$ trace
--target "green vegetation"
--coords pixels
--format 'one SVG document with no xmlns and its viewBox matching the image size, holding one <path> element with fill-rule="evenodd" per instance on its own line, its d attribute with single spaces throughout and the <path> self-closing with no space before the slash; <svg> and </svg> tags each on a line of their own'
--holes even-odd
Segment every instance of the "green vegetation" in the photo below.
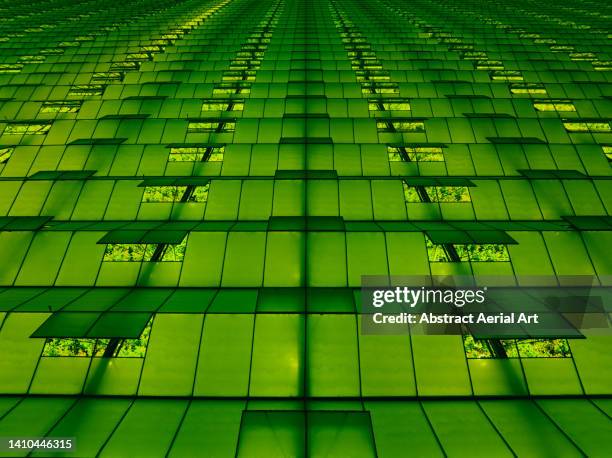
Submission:
<svg viewBox="0 0 612 458">
<path fill-rule="evenodd" d="M 418 187 L 409 185 L 405 182 L 403 184 L 405 199 L 407 203 L 420 203 L 425 202 L 421 196 L 425 192 L 429 198 L 430 202 L 447 203 L 460 203 L 471 202 L 468 186 L 424 186 L 420 187 L 422 192 L 419 192 Z M 421 153 L 413 153 L 417 155 Z"/>
<path fill-rule="evenodd" d="M 104 255 L 103 261 L 108 262 L 135 262 L 148 261 L 171 262 L 182 262 L 185 254 L 188 236 L 179 244 L 107 244 Z"/>
<path fill-rule="evenodd" d="M 59 357 L 64 356 L 89 357 L 96 354 L 96 346 L 98 342 L 96 339 L 57 338 L 51 338 L 46 341 L 43 351 L 43 356 L 48 356 Z"/>
<path fill-rule="evenodd" d="M 510 262 L 507 246 L 502 244 L 452 244 L 461 261 L 478 262 Z M 448 254 L 443 244 L 435 244 L 428 238 L 426 238 L 426 244 L 429 262 L 453 262 L 448 256 Z"/>
<path fill-rule="evenodd" d="M 571 357 L 571 353 L 567 339 L 508 339 L 500 341 L 506 351 L 508 357 L 513 358 L 519 357 L 524 358 L 564 358 Z M 470 359 L 482 359 L 493 358 L 492 351 L 487 340 L 474 339 L 472 335 L 464 335 L 463 339 L 466 356 Z"/>
<path fill-rule="evenodd" d="M 563 99 L 534 99 L 533 102 L 534 109 L 545 112 L 558 111 L 575 112 L 576 109 L 571 100 Z"/>
<path fill-rule="evenodd" d="M 103 94 L 105 86 L 101 85 L 77 85 L 71 87 L 68 93 L 69 96 L 76 96 L 80 97 L 91 96 L 99 96 Z"/>
<path fill-rule="evenodd" d="M 40 112 L 43 113 L 74 113 L 78 112 L 81 106 L 82 101 L 51 101 L 47 102 L 43 102 Z"/>
<path fill-rule="evenodd" d="M 225 99 L 212 99 L 208 100 L 205 100 L 202 106 L 202 111 L 243 111 L 244 107 L 244 100 L 236 99 L 237 100 Z"/>
<path fill-rule="evenodd" d="M 589 121 L 571 120 L 567 119 L 563 120 L 563 124 L 566 130 L 571 133 L 601 133 L 612 132 L 612 127 L 609 122 L 603 120 L 599 121 Z"/>
<path fill-rule="evenodd" d="M 211 133 L 234 132 L 236 123 L 232 121 L 219 120 L 217 121 L 199 121 L 189 122 L 187 132 L 190 133 Z M 224 90 L 223 94 L 234 94 L 231 89 Z"/>
<path fill-rule="evenodd" d="M 198 162 L 202 161 L 211 162 L 222 162 L 224 158 L 225 146 L 220 146 L 216 147 L 174 147 L 170 149 L 170 153 L 168 159 L 169 162 Z"/>
<path fill-rule="evenodd" d="M 406 161 L 406 157 L 410 162 L 444 162 L 444 157 L 442 147 L 401 147 L 387 146 L 388 157 L 390 162 L 395 162 Z"/>
<path fill-rule="evenodd" d="M 3 147 L 5 148 L 0 148 L 0 164 L 2 164 L 7 163 L 14 151 L 14 147 Z"/>
<path fill-rule="evenodd" d="M 146 186 L 143 195 L 142 202 L 151 203 L 167 203 L 184 202 L 203 203 L 207 201 L 209 188 L 209 184 L 201 186 Z M 189 189 L 189 195 L 186 194 Z"/>
<path fill-rule="evenodd" d="M 43 350 L 43 356 L 56 357 L 102 357 L 110 339 L 91 339 L 69 338 L 51 338 L 46 340 Z M 144 358 L 150 335 L 153 319 L 151 319 L 138 339 L 122 339 L 116 353 L 112 356 L 121 357 L 131 357 Z"/>
<path fill-rule="evenodd" d="M 22 123 L 11 123 L 6 125 L 4 132 L 5 134 L 38 135 L 44 135 L 50 130 L 51 126 L 51 122 L 27 122 Z"/>
</svg>

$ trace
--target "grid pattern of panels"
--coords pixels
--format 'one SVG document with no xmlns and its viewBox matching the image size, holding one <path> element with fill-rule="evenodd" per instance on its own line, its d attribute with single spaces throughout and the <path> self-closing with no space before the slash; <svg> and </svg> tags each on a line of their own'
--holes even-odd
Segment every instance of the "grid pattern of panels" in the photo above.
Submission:
<svg viewBox="0 0 612 458">
<path fill-rule="evenodd" d="M 5 434 L 20 432 L 27 425 L 32 434 L 75 435 L 81 456 L 246 456 L 304 456 L 304 450 L 308 450 L 309 456 L 356 457 L 387 456 L 405 456 L 406 450 L 421 456 L 468 456 L 465 451 L 470 448 L 488 456 L 549 456 L 605 456 L 609 450 L 604 438 L 610 431 L 609 419 L 610 403 L 605 400 L 524 400 L 511 403 L 497 400 L 469 401 L 369 401 L 362 404 L 343 401 L 320 401 L 309 403 L 305 408 L 286 401 L 196 400 L 99 399 L 93 398 L 77 400 L 63 397 L 19 398 L 3 398 L 0 412 L 6 412 L 0 431 Z M 45 456 L 36 452 L 32 456 Z"/>
<path fill-rule="evenodd" d="M 0 393 L 0 436 L 77 436 L 78 456 L 405 456 L 407 449 L 421 456 L 505 455 L 602 456 L 610 454 L 612 365 L 607 335 L 553 342 L 557 353 L 537 358 L 521 344 L 508 358 L 473 357 L 463 336 L 373 336 L 360 334 L 359 289 L 363 275 L 422 278 L 434 275 L 470 275 L 484 286 L 564 286 L 591 283 L 603 289 L 612 285 L 612 78 L 611 7 L 586 0 L 545 3 L 527 0 L 483 4 L 475 0 L 315 0 L 176 0 L 76 1 L 47 0 L 23 6 L 0 1 Z"/>
</svg>

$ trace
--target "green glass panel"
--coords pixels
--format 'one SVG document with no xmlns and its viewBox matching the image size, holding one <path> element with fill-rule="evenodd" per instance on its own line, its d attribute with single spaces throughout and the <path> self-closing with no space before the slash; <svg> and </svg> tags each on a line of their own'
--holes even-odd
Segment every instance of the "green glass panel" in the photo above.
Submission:
<svg viewBox="0 0 612 458">
<path fill-rule="evenodd" d="M 244 405 L 244 401 L 214 401 L 194 400 L 190 404 L 175 438 L 168 456 L 173 457 L 179 457 L 188 456 L 205 458 L 211 456 L 234 456 L 240 428 L 242 412 Z"/>
<path fill-rule="evenodd" d="M 187 401 L 181 400 L 137 400 L 131 406 L 100 452 L 98 456 L 103 457 L 110 457 L 128 454 L 134 457 L 162 457 L 166 455 L 172 443 L 173 438 L 187 407 Z"/>
<path fill-rule="evenodd" d="M 253 351 L 251 365 L 251 375 L 249 392 L 250 396 L 291 397 L 303 395 L 304 369 L 304 317 L 299 315 L 277 315 L 259 314 L 255 320 L 255 333 L 253 343 Z"/>
<path fill-rule="evenodd" d="M 191 395 L 193 388 L 193 383 L 197 360 L 198 347 L 202 330 L 202 315 L 177 314 L 160 314 L 155 317 L 147 349 L 147 356 L 145 360 L 139 392 L 142 395 Z"/>
<path fill-rule="evenodd" d="M 461 457 L 476 456 L 480 457 L 495 456 L 513 456 L 513 452 L 508 447 L 504 441 L 475 402 L 471 401 L 454 401 L 443 400 L 423 402 L 423 408 L 446 454 Z M 457 421 L 460 417 L 461 421 Z"/>
<path fill-rule="evenodd" d="M 559 456 L 582 456 L 582 452 L 573 445 L 568 439 L 537 407 L 532 401 L 518 400 L 512 403 L 486 400 L 481 402 L 482 407 L 493 423 L 506 440 L 509 445 L 519 456 L 523 454 L 538 453 L 553 454 Z"/>
</svg>

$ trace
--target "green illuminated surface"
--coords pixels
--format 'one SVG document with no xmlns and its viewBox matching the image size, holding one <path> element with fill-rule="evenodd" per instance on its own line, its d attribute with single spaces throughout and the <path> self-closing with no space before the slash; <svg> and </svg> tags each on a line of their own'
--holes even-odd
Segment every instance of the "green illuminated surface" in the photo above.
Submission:
<svg viewBox="0 0 612 458">
<path fill-rule="evenodd" d="M 493 358 L 490 347 L 468 336 L 372 336 L 359 333 L 359 289 L 362 275 L 418 276 L 473 275 L 483 282 L 529 286 L 570 285 L 574 276 L 593 276 L 598 287 L 612 285 L 612 55 L 611 6 L 584 0 L 491 2 L 443 0 L 211 0 L 145 0 L 70 2 L 52 0 L 36 3 L 0 2 L 0 437 L 76 437 L 76 451 L 35 451 L 32 456 L 204 457 L 611 456 L 612 364 L 609 335 L 538 342 L 503 340 L 509 359 Z M 23 449 L 6 456 L 27 456 Z"/>
</svg>

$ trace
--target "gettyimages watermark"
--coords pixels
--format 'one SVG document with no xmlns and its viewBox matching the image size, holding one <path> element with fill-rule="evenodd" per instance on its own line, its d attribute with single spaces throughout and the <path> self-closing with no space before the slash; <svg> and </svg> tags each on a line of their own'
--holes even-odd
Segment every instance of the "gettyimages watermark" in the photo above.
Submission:
<svg viewBox="0 0 612 458">
<path fill-rule="evenodd" d="M 451 304 L 457 307 L 462 307 L 467 304 L 471 304 L 476 303 L 480 304 L 485 303 L 487 287 L 473 289 L 457 288 L 429 287 L 411 288 L 406 286 L 402 287 L 397 286 L 393 288 L 373 289 L 372 294 L 372 305 L 375 307 L 381 307 L 386 304 L 393 303 L 401 303 L 413 307 L 419 304 L 429 304 L 440 303 Z"/>
<path fill-rule="evenodd" d="M 363 276 L 362 280 L 361 299 L 361 333 L 366 334 L 393 334 L 458 335 L 468 333 L 481 338 L 581 338 L 589 334 L 612 334 L 608 313 L 612 310 L 612 288 L 603 286 L 596 277 L 568 277 L 560 286 L 556 277 L 530 277 L 522 281 L 525 286 L 509 284 L 508 277 L 479 279 L 490 286 L 479 286 L 472 276 L 389 277 L 383 276 Z"/>
</svg>

